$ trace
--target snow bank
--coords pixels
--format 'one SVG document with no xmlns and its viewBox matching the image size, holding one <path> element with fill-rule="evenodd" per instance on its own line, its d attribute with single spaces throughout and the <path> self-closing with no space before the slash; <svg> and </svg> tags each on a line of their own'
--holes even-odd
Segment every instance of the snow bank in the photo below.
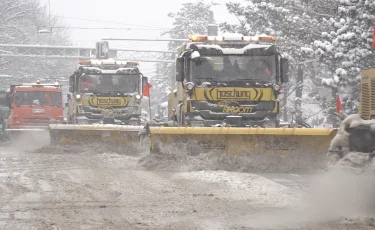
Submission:
<svg viewBox="0 0 375 230">
<path fill-rule="evenodd" d="M 283 207 L 294 206 L 298 203 L 301 196 L 300 193 L 289 188 L 258 175 L 254 174 L 232 172 L 220 171 L 199 171 L 195 172 L 186 172 L 175 174 L 175 179 L 184 179 L 191 180 L 191 183 L 195 183 L 199 181 L 209 185 L 206 188 L 212 192 L 214 196 L 220 199 L 241 200 L 262 206 L 271 207 Z"/>
<path fill-rule="evenodd" d="M 337 134 L 333 139 L 330 146 L 329 151 L 333 151 L 338 150 L 343 147 L 349 147 L 349 133 L 345 131 L 347 127 L 350 127 L 351 123 L 356 120 L 362 120 L 360 116 L 358 114 L 354 114 L 345 118 L 341 123 Z"/>
</svg>

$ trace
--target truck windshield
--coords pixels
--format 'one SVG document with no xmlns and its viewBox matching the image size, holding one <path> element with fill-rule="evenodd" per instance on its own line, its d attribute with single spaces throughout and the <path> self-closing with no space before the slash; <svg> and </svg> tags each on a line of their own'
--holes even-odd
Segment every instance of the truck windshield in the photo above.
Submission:
<svg viewBox="0 0 375 230">
<path fill-rule="evenodd" d="M 209 82 L 213 81 L 217 82 L 250 81 L 268 82 L 275 81 L 276 79 L 275 56 L 254 56 L 232 55 L 226 55 L 224 56 L 201 56 L 200 61 L 191 61 L 191 70 L 190 72 L 192 80 L 200 82 L 205 81 Z"/>
<path fill-rule="evenodd" d="M 99 75 L 85 75 L 81 77 L 79 83 L 81 92 L 87 92 L 106 93 L 111 92 L 132 93 L 139 92 L 139 74 L 127 75 L 121 74 L 123 75 L 113 74 L 103 74 Z"/>
<path fill-rule="evenodd" d="M 39 91 L 17 91 L 15 95 L 15 101 L 17 105 L 47 105 L 47 92 Z"/>
</svg>

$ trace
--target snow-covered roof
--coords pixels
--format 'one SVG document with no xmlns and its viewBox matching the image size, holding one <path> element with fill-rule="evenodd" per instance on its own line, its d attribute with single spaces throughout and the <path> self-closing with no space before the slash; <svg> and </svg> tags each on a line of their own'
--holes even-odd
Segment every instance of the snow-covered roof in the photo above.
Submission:
<svg viewBox="0 0 375 230">
<path fill-rule="evenodd" d="M 116 74 L 118 72 L 133 73 L 137 73 L 139 72 L 138 68 L 134 67 L 136 68 L 126 67 L 128 68 L 109 69 L 102 69 L 95 67 L 82 67 L 84 70 L 95 71 L 98 73 L 107 74 Z"/>
<path fill-rule="evenodd" d="M 203 49 L 201 48 L 207 49 L 211 49 L 220 50 L 224 55 L 226 54 L 230 54 L 239 55 L 243 54 L 248 51 L 259 49 L 265 49 L 265 51 L 273 45 L 263 44 L 249 44 L 241 48 L 224 48 L 219 45 L 215 44 L 196 44 L 196 47 L 199 49 Z"/>
<path fill-rule="evenodd" d="M 16 86 L 17 88 L 29 88 L 33 86 L 38 86 L 39 89 L 39 85 L 36 85 L 34 84 L 34 85 L 20 85 L 20 86 Z M 40 88 L 59 88 L 59 85 L 53 86 L 52 85 L 40 85 L 40 86 L 43 86 L 43 87 L 40 87 Z"/>
</svg>

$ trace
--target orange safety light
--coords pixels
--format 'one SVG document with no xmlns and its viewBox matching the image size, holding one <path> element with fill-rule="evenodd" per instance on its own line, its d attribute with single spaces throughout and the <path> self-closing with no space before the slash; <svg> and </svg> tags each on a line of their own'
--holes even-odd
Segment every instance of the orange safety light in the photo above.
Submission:
<svg viewBox="0 0 375 230">
<path fill-rule="evenodd" d="M 138 66 L 139 64 L 139 62 L 135 61 L 130 61 L 126 62 L 126 65 L 131 66 Z"/>
<path fill-rule="evenodd" d="M 90 60 L 80 60 L 79 59 L 78 64 L 83 65 L 90 65 L 91 64 Z"/>
<path fill-rule="evenodd" d="M 276 37 L 274 36 L 259 36 L 259 41 L 276 41 Z"/>
<path fill-rule="evenodd" d="M 204 41 L 208 40 L 208 36 L 204 35 L 190 35 L 189 38 L 190 40 L 195 41 Z"/>
</svg>

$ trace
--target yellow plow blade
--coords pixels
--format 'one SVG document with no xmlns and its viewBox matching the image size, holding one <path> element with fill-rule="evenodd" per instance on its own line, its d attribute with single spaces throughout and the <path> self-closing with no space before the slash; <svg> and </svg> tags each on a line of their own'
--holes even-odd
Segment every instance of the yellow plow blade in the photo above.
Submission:
<svg viewBox="0 0 375 230">
<path fill-rule="evenodd" d="M 140 146 L 140 139 L 138 135 L 139 131 L 143 128 L 140 126 L 132 126 L 103 124 L 99 125 L 78 125 L 56 124 L 52 124 L 49 126 L 51 145 L 61 144 L 65 144 L 70 145 L 81 144 L 85 145 L 96 144 L 105 144 L 115 146 L 130 147 L 138 149 Z"/>
<path fill-rule="evenodd" d="M 150 127 L 150 138 L 152 142 L 151 151 L 159 153 L 175 152 L 176 153 L 183 151 L 190 155 L 196 155 L 201 153 L 214 152 L 218 154 L 224 154 L 232 156 L 246 157 L 254 164 L 262 164 L 266 167 L 277 168 L 277 164 L 295 168 L 302 168 L 311 166 L 320 168 L 326 163 L 329 146 L 331 141 L 337 133 L 336 129 L 291 128 L 242 128 L 220 127 Z M 284 170 L 275 170 L 279 172 Z"/>
<path fill-rule="evenodd" d="M 48 126 L 44 126 L 38 127 L 33 127 L 8 129 L 4 129 L 4 140 L 7 144 L 9 148 L 9 144 L 15 148 L 21 148 L 33 146 L 42 146 L 46 144 L 48 144 L 49 137 L 48 132 Z"/>
</svg>

